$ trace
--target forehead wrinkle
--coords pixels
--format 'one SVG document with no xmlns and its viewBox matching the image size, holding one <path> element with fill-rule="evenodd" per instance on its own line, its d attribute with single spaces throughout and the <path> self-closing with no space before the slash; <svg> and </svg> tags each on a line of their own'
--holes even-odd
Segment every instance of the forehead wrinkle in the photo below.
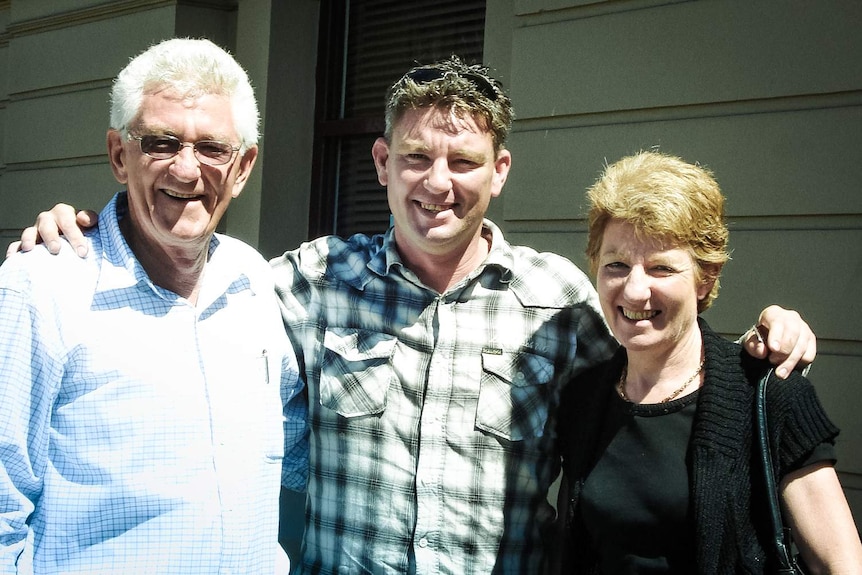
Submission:
<svg viewBox="0 0 862 575">
<path fill-rule="evenodd" d="M 182 130 L 178 130 L 169 125 L 158 122 L 154 123 L 145 122 L 141 121 L 138 127 L 135 131 L 145 135 L 169 135 L 185 141 L 185 138 Z M 198 131 L 198 136 L 195 141 L 209 140 L 227 142 L 232 142 L 232 137 L 226 134 L 221 134 L 213 132 L 203 131 L 196 127 L 196 131 Z"/>
<path fill-rule="evenodd" d="M 171 135 L 183 141 L 191 141 L 186 139 L 185 130 L 190 129 L 198 134 L 194 141 L 213 140 L 231 143 L 238 138 L 232 121 L 228 121 L 228 126 L 221 126 L 223 118 L 232 119 L 232 110 L 230 101 L 225 95 L 207 91 L 191 94 L 181 94 L 174 90 L 161 89 L 145 93 L 135 120 L 139 130 L 148 130 L 151 135 Z M 226 114 L 213 113 L 212 107 L 219 107 L 223 103 L 227 104 Z M 164 106 L 163 102 L 178 104 L 184 108 L 182 112 Z M 217 129 L 226 131 L 215 132 L 212 125 L 217 125 Z"/>
<path fill-rule="evenodd" d="M 661 260 L 665 262 L 673 260 L 677 257 L 677 250 L 690 258 L 688 251 L 683 247 L 664 239 L 641 234 L 632 234 L 621 240 L 617 239 L 615 244 L 606 238 L 602 244 L 600 255 L 607 257 L 632 257 L 636 253 L 644 253 L 649 260 Z"/>
</svg>

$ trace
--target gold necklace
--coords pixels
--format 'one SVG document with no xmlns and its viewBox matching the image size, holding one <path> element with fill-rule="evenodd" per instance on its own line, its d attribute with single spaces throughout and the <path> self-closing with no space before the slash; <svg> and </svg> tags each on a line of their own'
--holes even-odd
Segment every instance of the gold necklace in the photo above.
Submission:
<svg viewBox="0 0 862 575">
<path fill-rule="evenodd" d="M 690 378 L 681 386 L 664 399 L 662 399 L 660 403 L 666 403 L 672 400 L 682 393 L 697 377 L 703 369 L 705 360 L 702 360 L 698 368 Z M 627 402 L 631 402 L 625 391 L 625 386 L 627 375 L 627 363 L 623 369 L 621 376 L 617 384 L 617 391 L 620 397 Z"/>
</svg>

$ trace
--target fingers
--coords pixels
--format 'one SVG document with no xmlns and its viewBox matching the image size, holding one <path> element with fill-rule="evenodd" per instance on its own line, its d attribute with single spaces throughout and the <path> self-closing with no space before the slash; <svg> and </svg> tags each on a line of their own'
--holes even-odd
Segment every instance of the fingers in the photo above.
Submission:
<svg viewBox="0 0 862 575">
<path fill-rule="evenodd" d="M 816 338 L 805 323 L 805 329 L 800 332 L 794 340 L 787 338 L 773 340 L 770 338 L 770 346 L 771 352 L 769 356 L 771 363 L 778 365 L 775 373 L 781 378 L 786 378 L 793 369 L 811 364 L 816 356 Z"/>
<path fill-rule="evenodd" d="M 76 217 L 77 225 L 83 229 L 88 229 L 96 225 L 98 221 L 98 214 L 91 210 L 81 210 L 77 212 Z"/>
<path fill-rule="evenodd" d="M 38 213 L 34 227 L 26 228 L 22 234 L 22 247 L 31 249 L 40 242 L 44 244 L 50 253 L 55 254 L 59 253 L 61 246 L 59 238 L 60 234 L 54 212 L 55 208 L 50 211 Z"/>
<path fill-rule="evenodd" d="M 7 248 L 5 257 L 8 258 L 15 253 L 21 250 L 22 243 L 21 240 L 10 243 Z"/>
<path fill-rule="evenodd" d="M 31 249 L 39 242 L 44 243 L 49 252 L 53 254 L 58 254 L 62 246 L 60 235 L 64 235 L 73 248 L 80 257 L 84 257 L 89 250 L 80 226 L 87 227 L 94 225 L 97 218 L 93 212 L 83 212 L 76 214 L 74 208 L 66 204 L 57 204 L 49 211 L 40 213 L 37 217 L 35 226 L 25 229 L 21 239 L 21 248 L 25 251 Z"/>
<path fill-rule="evenodd" d="M 98 220 L 98 216 L 94 211 L 84 210 L 76 214 L 74 208 L 66 204 L 57 204 L 50 211 L 42 212 L 37 216 L 35 225 L 25 228 L 22 232 L 20 241 L 13 242 L 7 248 L 6 254 L 7 258 L 18 251 L 30 251 L 39 243 L 43 243 L 50 253 L 58 254 L 62 246 L 59 235 L 63 234 L 80 257 L 85 257 L 88 251 L 88 245 L 81 230 L 95 226 Z"/>
<path fill-rule="evenodd" d="M 768 348 L 757 326 L 753 326 L 743 337 L 743 344 L 750 356 L 762 359 L 766 358 L 769 352 Z"/>
<path fill-rule="evenodd" d="M 21 241 L 21 251 L 30 251 L 39 243 L 38 232 L 35 226 L 26 227 L 22 232 Z"/>
<path fill-rule="evenodd" d="M 82 257 L 87 254 L 87 246 L 82 231 L 78 224 L 78 218 L 73 207 L 62 203 L 54 206 L 47 214 L 43 212 L 37 219 L 36 226 L 40 235 L 51 253 L 57 253 L 51 246 L 56 242 L 59 252 L 59 235 L 62 233 L 75 250 L 78 255 Z"/>
<path fill-rule="evenodd" d="M 769 361 L 776 366 L 776 375 L 780 378 L 786 378 L 793 369 L 810 364 L 816 356 L 816 338 L 810 327 L 795 310 L 786 310 L 778 306 L 770 306 L 762 312 L 758 323 L 761 331 L 766 333 L 765 339 L 768 350 L 758 350 L 768 354 Z M 764 355 L 752 353 L 758 357 L 764 357 Z"/>
<path fill-rule="evenodd" d="M 98 216 L 95 212 L 88 210 L 81 210 L 76 214 L 75 225 L 71 230 L 67 231 L 65 223 L 60 224 L 64 234 L 80 257 L 85 257 L 88 251 L 88 245 L 83 236 L 82 230 L 88 229 L 96 225 L 98 221 Z"/>
</svg>

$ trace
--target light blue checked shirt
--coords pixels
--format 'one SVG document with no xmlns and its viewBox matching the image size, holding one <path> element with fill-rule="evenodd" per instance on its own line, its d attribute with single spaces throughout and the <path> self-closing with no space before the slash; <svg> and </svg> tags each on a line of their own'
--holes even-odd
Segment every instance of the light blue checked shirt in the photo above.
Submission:
<svg viewBox="0 0 862 575">
<path fill-rule="evenodd" d="M 486 220 L 484 232 L 493 244 L 485 263 L 443 295 L 425 286 L 402 263 L 391 235 L 319 238 L 273 261 L 284 318 L 308 386 L 311 437 L 307 516 L 302 561 L 303 574 L 433 575 L 528 574 L 540 572 L 549 524 L 555 515 L 546 495 L 560 468 L 554 420 L 562 386 L 575 374 L 611 355 L 616 346 L 602 318 L 596 293 L 587 277 L 565 258 L 507 244 L 498 228 Z"/>
<path fill-rule="evenodd" d="M 52 257 L 43 248 L 9 258 L 0 271 L 0 573 L 75 574 L 268 574 L 275 573 L 279 487 L 283 453 L 291 453 L 284 463 L 303 484 L 305 407 L 296 366 L 274 299 L 271 269 L 255 250 L 224 235 L 213 238 L 197 306 L 151 283 L 122 238 L 117 221 L 125 212 L 125 194 L 118 194 L 102 212 L 98 229 L 89 234 L 90 254 L 82 261 L 69 248 Z"/>
</svg>

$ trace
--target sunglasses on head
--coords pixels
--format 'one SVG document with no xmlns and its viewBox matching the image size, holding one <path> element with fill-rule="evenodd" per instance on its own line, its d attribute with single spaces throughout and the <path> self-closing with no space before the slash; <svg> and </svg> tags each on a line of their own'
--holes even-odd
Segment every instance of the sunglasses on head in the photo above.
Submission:
<svg viewBox="0 0 862 575">
<path fill-rule="evenodd" d="M 469 72 L 459 72 L 451 70 L 444 70 L 437 68 L 417 68 L 407 73 L 405 77 L 410 79 L 419 84 L 423 84 L 435 81 L 443 78 L 451 74 L 467 79 L 476 87 L 476 89 L 491 101 L 496 101 L 499 97 L 497 92 L 489 80 L 480 74 Z"/>
</svg>

